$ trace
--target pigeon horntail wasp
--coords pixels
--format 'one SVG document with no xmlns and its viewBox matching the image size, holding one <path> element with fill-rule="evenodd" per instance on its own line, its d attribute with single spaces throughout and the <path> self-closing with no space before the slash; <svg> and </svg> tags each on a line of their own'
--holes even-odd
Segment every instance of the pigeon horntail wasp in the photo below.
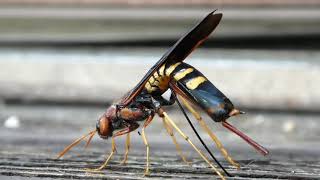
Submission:
<svg viewBox="0 0 320 180">
<path fill-rule="evenodd" d="M 219 123 L 242 138 L 262 154 L 267 155 L 268 151 L 226 121 L 230 117 L 244 113 L 236 109 L 230 100 L 220 91 L 200 72 L 189 64 L 183 62 L 186 57 L 195 49 L 206 40 L 211 33 L 217 26 L 223 15 L 214 11 L 208 15 L 190 31 L 177 41 L 163 56 L 147 73 L 139 83 L 120 100 L 107 108 L 106 112 L 100 117 L 96 125 L 96 129 L 83 136 L 75 141 L 67 147 L 59 154 L 58 158 L 61 157 L 74 146 L 84 139 L 89 136 L 86 146 L 89 144 L 96 131 L 103 139 L 111 138 L 112 144 L 112 151 L 104 163 L 98 169 L 91 169 L 91 171 L 97 171 L 102 170 L 106 166 L 116 150 L 115 137 L 126 135 L 126 151 L 122 163 L 126 163 L 130 145 L 130 133 L 139 127 L 138 121 L 144 121 L 141 133 L 147 152 L 145 175 L 149 175 L 149 145 L 145 133 L 145 129 L 151 122 L 156 114 L 162 118 L 164 126 L 173 141 L 182 160 L 188 163 L 173 133 L 173 128 L 179 133 L 222 179 L 226 177 L 215 167 L 202 151 L 200 151 L 188 137 L 167 114 L 163 107 L 177 103 L 201 142 L 211 156 L 226 175 L 231 176 L 215 158 L 209 150 L 193 126 L 179 100 L 180 99 L 183 105 L 190 111 L 206 133 L 208 134 L 227 161 L 237 168 L 241 167 L 234 161 L 225 149 L 222 144 L 203 120 L 200 115 L 193 107 L 198 106 L 208 114 L 214 121 Z M 162 94 L 169 89 L 171 90 L 171 96 L 169 100 L 162 97 Z"/>
</svg>

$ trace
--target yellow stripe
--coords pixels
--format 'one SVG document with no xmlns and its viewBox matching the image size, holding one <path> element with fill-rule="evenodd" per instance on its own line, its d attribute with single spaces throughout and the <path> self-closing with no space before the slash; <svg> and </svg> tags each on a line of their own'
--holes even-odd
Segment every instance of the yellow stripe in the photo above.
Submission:
<svg viewBox="0 0 320 180">
<path fill-rule="evenodd" d="M 179 62 L 177 63 L 172 65 L 166 69 L 166 75 L 169 76 L 177 66 L 181 64 L 181 62 Z"/>
<path fill-rule="evenodd" d="M 155 79 L 158 79 L 159 75 L 157 71 L 155 71 L 155 73 L 153 75 Z"/>
<path fill-rule="evenodd" d="M 194 69 L 192 68 L 187 68 L 189 69 L 184 69 L 181 71 L 180 71 L 174 75 L 174 79 L 177 81 L 183 78 L 188 74 L 192 72 L 193 72 Z"/>
<path fill-rule="evenodd" d="M 148 83 L 146 83 L 145 88 L 146 88 L 149 93 L 151 89 L 151 85 Z"/>
<path fill-rule="evenodd" d="M 160 67 L 159 72 L 160 76 L 164 76 L 164 71 L 165 65 L 164 65 Z"/>
<path fill-rule="evenodd" d="M 190 80 L 186 83 L 187 88 L 191 90 L 193 90 L 197 88 L 200 84 L 206 81 L 207 81 L 205 77 L 201 76 L 197 76 L 199 77 L 196 77 Z"/>
<path fill-rule="evenodd" d="M 154 83 L 155 80 L 152 75 L 149 80 L 149 81 L 151 84 Z"/>
<path fill-rule="evenodd" d="M 156 90 L 156 87 L 150 87 L 152 86 L 148 83 L 146 83 L 145 88 L 147 89 L 148 93 L 150 93 Z"/>
</svg>

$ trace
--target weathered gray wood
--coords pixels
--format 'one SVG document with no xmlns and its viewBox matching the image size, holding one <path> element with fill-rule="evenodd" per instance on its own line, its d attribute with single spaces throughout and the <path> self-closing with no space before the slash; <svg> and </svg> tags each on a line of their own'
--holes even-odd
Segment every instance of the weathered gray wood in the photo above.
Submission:
<svg viewBox="0 0 320 180">
<path fill-rule="evenodd" d="M 140 6 L 144 7 L 155 6 L 162 6 L 166 7 L 175 6 L 179 7 L 180 6 L 187 7 L 210 6 L 229 6 L 227 5 L 236 6 L 254 6 L 252 7 L 259 6 L 285 6 L 293 7 L 308 6 L 316 6 L 320 4 L 317 0 L 306 0 L 302 2 L 295 0 L 283 0 L 279 1 L 275 0 L 266 0 L 262 1 L 254 0 L 225 1 L 216 0 L 204 1 L 186 1 L 154 0 L 148 0 L 150 1 L 142 0 L 136 0 L 133 2 L 129 0 L 107 0 L 109 1 L 101 0 L 42 0 L 2 0 L 0 3 L 7 5 L 18 5 L 22 4 L 35 5 L 49 5 L 53 6 L 62 5 L 69 6 L 67 5 L 78 6 L 97 6 L 101 7 L 108 6 L 116 6 L 135 7 Z"/>
<path fill-rule="evenodd" d="M 193 26 L 195 22 L 205 16 L 205 14 L 220 7 L 216 6 L 206 7 L 179 8 L 166 6 L 161 8 L 157 7 L 132 8 L 124 7 L 70 7 L 47 7 L 43 6 L 27 7 L 22 7 L 0 7 L 0 43 L 11 42 L 35 42 L 60 43 L 117 42 L 131 42 L 149 40 L 177 39 L 185 32 Z M 249 8 L 223 8 L 219 9 L 224 15 L 223 21 L 215 34 L 215 38 L 232 37 L 257 37 L 274 36 L 279 37 L 291 35 L 298 35 L 302 36 L 319 34 L 320 30 L 319 20 L 320 14 L 317 8 L 299 7 L 291 8 L 260 8 L 253 7 Z"/>
<path fill-rule="evenodd" d="M 97 153 L 88 152 L 70 156 L 62 160 L 58 160 L 51 158 L 44 154 L 40 155 L 36 154 L 37 149 L 34 149 L 35 152 L 31 154 L 25 153 L 24 154 L 0 151 L 0 176 L 7 176 L 38 177 L 73 179 L 101 179 L 105 178 L 112 179 L 146 179 L 142 177 L 145 165 L 145 158 L 141 153 L 130 155 L 129 160 L 127 165 L 119 165 L 123 156 L 116 155 L 107 168 L 100 173 L 92 173 L 86 172 L 84 168 L 92 168 L 97 167 L 103 162 L 101 154 Z M 302 160 L 296 161 L 260 160 L 242 160 L 238 161 L 243 165 L 241 170 L 236 170 L 225 162 L 222 163 L 227 169 L 231 173 L 236 177 L 227 179 L 245 179 L 252 178 L 261 179 L 313 179 L 320 178 L 320 165 L 319 161 L 305 162 Z M 167 156 L 152 156 L 151 161 L 151 174 L 150 178 L 163 178 L 186 179 L 206 179 L 216 177 L 208 167 L 198 158 L 194 158 L 192 167 L 186 165 L 181 162 L 179 158 L 171 155 Z"/>
<path fill-rule="evenodd" d="M 104 108 L 86 106 L 82 107 L 66 106 L 26 106 L 9 105 L 0 107 L 0 179 L 31 177 L 33 179 L 43 178 L 80 179 L 142 179 L 143 172 L 145 165 L 145 148 L 140 137 L 136 132 L 132 133 L 132 144 L 128 164 L 124 166 L 119 164 L 123 157 L 124 147 L 124 137 L 116 139 L 118 153 L 114 157 L 107 168 L 100 174 L 87 173 L 83 168 L 98 167 L 102 163 L 105 157 L 110 151 L 110 141 L 105 141 L 95 137 L 92 144 L 87 150 L 83 149 L 83 143 L 68 153 L 60 160 L 55 160 L 56 154 L 60 151 L 74 139 L 94 128 L 97 117 L 103 112 Z M 223 130 L 218 123 L 207 122 L 220 139 L 234 159 L 241 163 L 243 169 L 237 170 L 229 165 L 213 146 L 210 140 L 198 126 L 199 131 L 214 153 L 231 174 L 235 175 L 234 179 L 320 179 L 320 156 L 318 116 L 285 114 L 249 113 L 241 117 L 229 120 L 230 122 L 270 150 L 270 155 L 263 158 L 244 142 L 230 133 Z M 192 167 L 185 165 L 177 155 L 173 144 L 163 128 L 160 121 L 156 118 L 147 129 L 146 133 L 151 147 L 151 179 L 168 178 L 177 179 L 209 179 L 216 177 L 203 161 L 177 133 L 176 135 L 188 159 L 193 162 Z M 185 121 L 177 112 L 170 110 L 169 114 L 186 133 L 195 144 L 199 145 Z M 14 115 L 19 119 L 20 125 L 15 128 L 10 128 L 4 125 L 9 115 Z"/>
</svg>

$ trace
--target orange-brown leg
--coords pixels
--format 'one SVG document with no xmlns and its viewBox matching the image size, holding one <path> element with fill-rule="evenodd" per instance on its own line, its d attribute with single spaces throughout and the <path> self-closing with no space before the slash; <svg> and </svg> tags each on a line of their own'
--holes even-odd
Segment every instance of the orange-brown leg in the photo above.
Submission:
<svg viewBox="0 0 320 180">
<path fill-rule="evenodd" d="M 116 146 L 115 141 L 113 136 L 112 138 L 112 150 L 111 152 L 105 161 L 99 168 L 91 169 L 85 169 L 86 171 L 91 172 L 99 172 L 106 167 L 108 163 L 116 151 Z"/>
<path fill-rule="evenodd" d="M 126 139 L 126 150 L 124 155 L 124 159 L 123 160 L 120 164 L 126 164 L 127 160 L 130 147 L 130 132 L 133 131 L 139 127 L 138 123 L 132 122 L 129 127 L 118 132 L 113 136 L 115 137 L 120 136 L 126 134 L 127 134 Z"/>
<path fill-rule="evenodd" d="M 130 148 L 130 133 L 127 133 L 126 140 L 126 146 L 125 144 L 126 148 L 126 151 L 125 152 L 123 161 L 120 163 L 124 165 L 127 163 L 128 155 Z"/>
<path fill-rule="evenodd" d="M 87 171 L 92 172 L 99 172 L 104 168 L 105 168 L 112 157 L 116 151 L 115 137 L 123 135 L 129 133 L 134 130 L 137 129 L 138 125 L 139 124 L 133 123 L 131 124 L 130 125 L 130 126 L 120 131 L 113 135 L 111 139 L 112 141 L 112 150 L 110 154 L 107 158 L 105 162 L 98 168 L 94 169 L 86 169 Z"/>
</svg>

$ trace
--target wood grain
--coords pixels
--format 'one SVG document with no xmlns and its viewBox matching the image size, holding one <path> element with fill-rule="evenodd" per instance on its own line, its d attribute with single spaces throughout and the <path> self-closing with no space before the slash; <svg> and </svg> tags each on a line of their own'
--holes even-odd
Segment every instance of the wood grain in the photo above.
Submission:
<svg viewBox="0 0 320 180">
<path fill-rule="evenodd" d="M 84 142 L 67 153 L 62 159 L 56 160 L 55 158 L 60 151 L 73 140 L 90 130 L 94 128 L 95 118 L 99 116 L 104 108 L 65 106 L 15 106 L 11 105 L 0 108 L 0 179 L 14 178 L 18 179 L 31 177 L 33 179 L 43 178 L 78 179 L 147 179 L 142 177 L 145 165 L 145 148 L 140 137 L 137 132 L 132 133 L 132 144 L 127 165 L 120 165 L 124 150 L 124 137 L 116 138 L 117 153 L 105 170 L 98 174 L 85 172 L 84 168 L 94 168 L 102 164 L 111 147 L 110 142 L 95 137 L 91 145 L 87 150 L 83 149 Z M 270 150 L 270 155 L 266 157 L 261 156 L 245 143 L 229 132 L 225 132 L 215 123 L 208 123 L 224 144 L 231 156 L 241 164 L 241 170 L 237 170 L 228 164 L 210 141 L 199 128 L 200 133 L 212 151 L 231 174 L 235 175 L 232 179 L 320 179 L 319 131 L 316 125 L 318 116 L 312 118 L 305 115 L 297 117 L 285 115 L 261 114 L 246 116 L 247 122 L 240 119 L 231 122 Z M 188 160 L 192 161 L 191 167 L 183 163 L 177 154 L 173 144 L 163 128 L 160 121 L 156 118 L 147 129 L 146 133 L 151 147 L 151 174 L 150 179 L 209 179 L 217 177 L 180 136 L 176 134 L 178 140 Z M 169 113 L 176 122 L 199 147 L 199 144 L 184 120 L 178 117 L 179 113 L 170 109 Z M 292 124 L 299 123 L 303 119 L 305 123 L 300 124 L 299 129 L 294 128 L 289 131 L 283 131 L 279 122 L 287 120 L 297 118 L 297 122 L 293 121 Z M 14 115 L 19 119 L 20 125 L 15 128 L 3 126 L 7 120 L 9 114 Z M 261 121 L 262 117 L 267 121 Z"/>
</svg>

